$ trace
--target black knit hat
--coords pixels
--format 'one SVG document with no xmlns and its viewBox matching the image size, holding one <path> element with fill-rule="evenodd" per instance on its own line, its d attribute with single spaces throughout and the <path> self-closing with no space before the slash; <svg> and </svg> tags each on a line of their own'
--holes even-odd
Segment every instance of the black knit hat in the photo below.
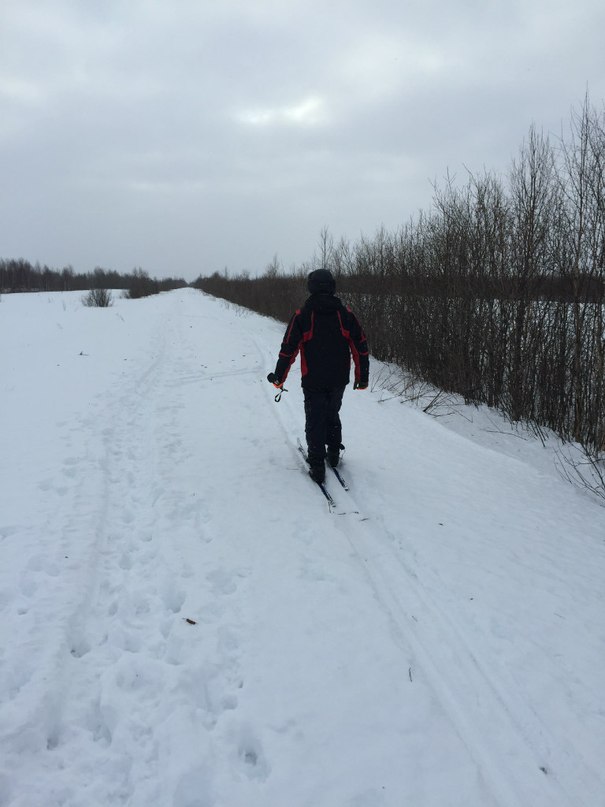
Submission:
<svg viewBox="0 0 605 807">
<path fill-rule="evenodd" d="M 336 286 L 334 278 L 330 271 L 326 269 L 319 269 L 311 272 L 308 276 L 307 286 L 310 294 L 323 293 L 330 294 L 334 294 Z"/>
</svg>

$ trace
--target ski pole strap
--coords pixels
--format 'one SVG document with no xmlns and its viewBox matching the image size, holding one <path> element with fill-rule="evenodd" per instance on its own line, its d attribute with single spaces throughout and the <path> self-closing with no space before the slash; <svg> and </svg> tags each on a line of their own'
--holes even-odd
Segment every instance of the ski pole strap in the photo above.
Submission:
<svg viewBox="0 0 605 807">
<path fill-rule="evenodd" d="M 283 383 L 280 383 L 278 377 L 273 373 L 268 373 L 267 380 L 274 385 L 275 388 L 279 390 L 277 394 L 274 399 L 278 403 L 281 399 L 283 393 L 288 391 L 283 387 Z"/>
</svg>

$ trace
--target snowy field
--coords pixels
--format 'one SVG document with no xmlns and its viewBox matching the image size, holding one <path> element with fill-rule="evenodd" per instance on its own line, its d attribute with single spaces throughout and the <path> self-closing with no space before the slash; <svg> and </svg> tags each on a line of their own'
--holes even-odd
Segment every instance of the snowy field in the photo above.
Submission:
<svg viewBox="0 0 605 807">
<path fill-rule="evenodd" d="M 557 476 L 551 450 L 511 430 L 492 414 L 470 408 L 438 419 L 379 390 L 346 393 L 343 409 L 345 453 L 342 469 L 352 487 L 348 494 L 327 478 L 338 507 L 333 513 L 302 468 L 295 440 L 304 430 L 299 370 L 293 371 L 279 405 L 265 375 L 273 369 L 284 326 L 187 289 L 139 301 L 117 299 L 112 309 L 85 309 L 80 293 L 3 295 L 0 308 L 0 807 L 587 807 L 605 806 L 605 508 Z"/>
</svg>

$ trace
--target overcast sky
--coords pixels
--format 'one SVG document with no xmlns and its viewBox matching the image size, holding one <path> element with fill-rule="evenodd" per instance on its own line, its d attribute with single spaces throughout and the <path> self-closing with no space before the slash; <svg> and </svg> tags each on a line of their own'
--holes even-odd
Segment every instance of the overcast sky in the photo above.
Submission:
<svg viewBox="0 0 605 807">
<path fill-rule="evenodd" d="M 372 236 L 382 223 L 390 231 L 431 205 L 432 181 L 442 179 L 448 169 L 464 184 L 465 169 L 506 171 L 533 123 L 556 138 L 588 88 L 593 106 L 601 109 L 605 98 L 605 1 L 597 0 L 130 0 L 0 0 L 0 258 L 21 257 L 59 268 L 70 264 L 79 272 L 102 266 L 125 272 L 139 266 L 156 276 L 178 275 L 189 279 L 217 270 L 262 272 L 275 254 L 286 268 L 312 258 L 322 227 L 327 226 L 336 239 Z"/>
</svg>

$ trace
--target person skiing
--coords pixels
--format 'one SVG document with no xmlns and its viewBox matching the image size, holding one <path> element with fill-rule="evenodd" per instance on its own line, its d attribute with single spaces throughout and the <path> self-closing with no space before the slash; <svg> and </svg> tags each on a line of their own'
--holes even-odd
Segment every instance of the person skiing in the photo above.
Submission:
<svg viewBox="0 0 605 807">
<path fill-rule="evenodd" d="M 301 355 L 302 386 L 304 395 L 305 427 L 310 475 L 318 484 L 325 480 L 325 458 L 333 468 L 338 465 L 342 443 L 342 428 L 339 414 L 345 389 L 350 379 L 350 367 L 352 355 L 355 371 L 354 389 L 363 390 L 368 388 L 369 368 L 369 357 L 366 337 L 354 313 L 335 296 L 336 283 L 330 270 L 318 269 L 308 274 L 307 287 L 310 295 L 302 307 L 293 314 L 286 330 L 274 372 L 268 375 L 268 380 L 281 390 L 299 351 Z"/>
</svg>

